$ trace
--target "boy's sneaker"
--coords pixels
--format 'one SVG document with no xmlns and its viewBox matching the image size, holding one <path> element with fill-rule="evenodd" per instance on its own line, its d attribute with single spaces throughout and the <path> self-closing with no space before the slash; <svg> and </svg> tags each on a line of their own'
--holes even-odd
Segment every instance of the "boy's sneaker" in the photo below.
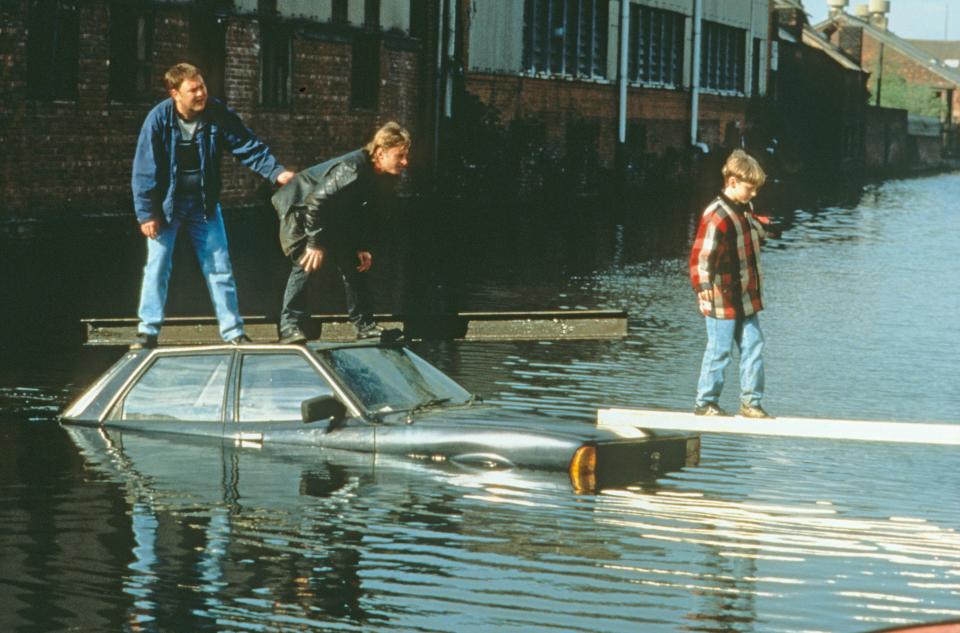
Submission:
<svg viewBox="0 0 960 633">
<path fill-rule="evenodd" d="M 772 418 L 759 404 L 752 405 L 741 403 L 740 409 L 740 413 L 743 417 L 752 418 Z"/>
<path fill-rule="evenodd" d="M 358 340 L 380 338 L 384 330 L 375 323 L 367 323 L 356 326 L 357 338 Z"/>
<path fill-rule="evenodd" d="M 157 347 L 158 343 L 158 337 L 157 335 L 142 333 L 138 333 L 132 343 L 130 344 L 129 349 L 133 350 L 144 349 L 152 349 Z"/>
<path fill-rule="evenodd" d="M 278 342 L 281 344 L 300 344 L 305 343 L 308 339 L 302 330 L 297 325 L 292 327 L 281 330 Z"/>
<path fill-rule="evenodd" d="M 695 406 L 694 410 L 694 414 L 698 416 L 728 416 L 729 414 L 715 403 L 707 403 L 701 406 Z"/>
</svg>

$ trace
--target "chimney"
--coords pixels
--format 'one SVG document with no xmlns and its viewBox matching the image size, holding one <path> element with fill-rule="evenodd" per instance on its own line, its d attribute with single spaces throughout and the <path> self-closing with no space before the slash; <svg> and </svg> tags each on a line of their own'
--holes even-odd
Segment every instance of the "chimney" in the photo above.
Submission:
<svg viewBox="0 0 960 633">
<path fill-rule="evenodd" d="M 887 15 L 890 10 L 890 0 L 870 0 L 869 5 L 869 20 L 872 25 L 882 30 L 886 31 L 888 26 L 888 19 Z"/>
<path fill-rule="evenodd" d="M 828 17 L 833 18 L 844 12 L 843 10 L 847 5 L 849 0 L 827 0 L 828 12 Z"/>
<path fill-rule="evenodd" d="M 869 19 L 870 12 L 868 4 L 860 4 L 854 7 L 854 15 L 858 18 L 865 21 Z"/>
</svg>

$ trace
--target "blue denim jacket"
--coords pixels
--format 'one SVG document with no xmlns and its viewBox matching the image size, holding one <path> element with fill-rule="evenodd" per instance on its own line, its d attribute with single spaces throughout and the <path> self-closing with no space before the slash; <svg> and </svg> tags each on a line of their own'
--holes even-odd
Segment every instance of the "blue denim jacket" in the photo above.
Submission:
<svg viewBox="0 0 960 633">
<path fill-rule="evenodd" d="M 166 99 L 154 107 L 148 114 L 141 129 L 134 159 L 131 183 L 135 212 L 139 223 L 163 217 L 169 222 L 173 219 L 177 179 L 176 144 L 180 136 L 173 99 Z M 273 182 L 284 169 L 270 151 L 268 147 L 245 126 L 238 115 L 219 100 L 211 98 L 200 117 L 195 135 L 199 148 L 202 181 L 203 209 L 208 217 L 218 206 L 222 187 L 221 168 L 223 149 L 227 149 L 247 167 Z"/>
</svg>

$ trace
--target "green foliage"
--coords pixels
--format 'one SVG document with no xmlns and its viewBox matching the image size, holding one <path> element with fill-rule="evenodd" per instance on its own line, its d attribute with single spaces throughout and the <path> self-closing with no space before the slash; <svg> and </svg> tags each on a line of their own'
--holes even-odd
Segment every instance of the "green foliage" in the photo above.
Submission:
<svg viewBox="0 0 960 633">
<path fill-rule="evenodd" d="M 934 88 L 928 85 L 908 83 L 898 72 L 899 66 L 892 64 L 884 64 L 883 73 L 881 81 L 881 105 L 885 107 L 904 109 L 911 113 L 940 118 L 942 105 L 940 98 L 934 93 Z M 875 103 L 875 99 L 877 84 L 877 77 L 875 72 L 870 78 L 869 87 L 872 96 L 871 103 Z"/>
</svg>

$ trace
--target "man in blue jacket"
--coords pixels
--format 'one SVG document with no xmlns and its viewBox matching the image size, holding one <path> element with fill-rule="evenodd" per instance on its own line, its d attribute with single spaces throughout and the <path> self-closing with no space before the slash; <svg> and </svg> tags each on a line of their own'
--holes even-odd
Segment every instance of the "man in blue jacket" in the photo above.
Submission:
<svg viewBox="0 0 960 633">
<path fill-rule="evenodd" d="M 244 332 L 220 205 L 222 153 L 225 147 L 251 170 L 282 186 L 295 175 L 279 164 L 266 145 L 245 126 L 237 114 L 217 99 L 208 99 L 205 83 L 198 69 L 191 64 L 181 63 L 169 68 L 164 78 L 170 97 L 155 106 L 147 116 L 142 126 L 133 163 L 132 186 L 135 212 L 143 235 L 149 238 L 138 312 L 138 335 L 132 347 L 155 347 L 162 324 L 176 238 L 181 226 L 188 231 L 209 290 L 223 340 L 236 344 L 250 342 Z"/>
</svg>

